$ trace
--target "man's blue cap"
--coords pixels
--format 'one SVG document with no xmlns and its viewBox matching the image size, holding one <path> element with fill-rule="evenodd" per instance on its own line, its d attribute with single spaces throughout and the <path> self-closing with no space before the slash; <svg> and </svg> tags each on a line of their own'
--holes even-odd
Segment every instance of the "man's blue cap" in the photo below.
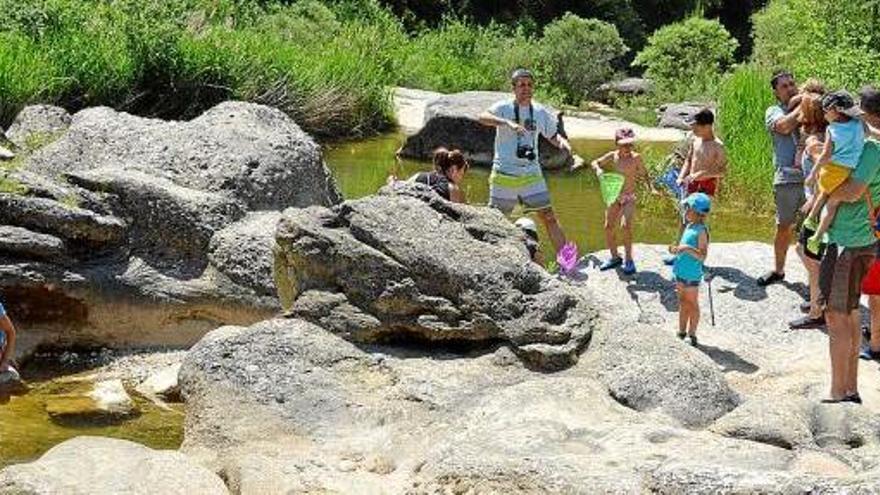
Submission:
<svg viewBox="0 0 880 495">
<path fill-rule="evenodd" d="M 682 201 L 682 204 L 698 213 L 704 215 L 709 213 L 711 209 L 711 200 L 709 196 L 702 192 L 698 192 L 690 195 Z"/>
</svg>

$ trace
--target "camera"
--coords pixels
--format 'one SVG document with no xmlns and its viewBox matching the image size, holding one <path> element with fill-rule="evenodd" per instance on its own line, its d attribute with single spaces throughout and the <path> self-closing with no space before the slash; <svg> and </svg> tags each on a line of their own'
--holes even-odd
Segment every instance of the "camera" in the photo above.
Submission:
<svg viewBox="0 0 880 495">
<path fill-rule="evenodd" d="M 529 160 L 530 161 L 534 161 L 536 157 L 535 151 L 533 147 L 529 145 L 518 145 L 516 150 L 516 154 L 517 158 Z"/>
</svg>

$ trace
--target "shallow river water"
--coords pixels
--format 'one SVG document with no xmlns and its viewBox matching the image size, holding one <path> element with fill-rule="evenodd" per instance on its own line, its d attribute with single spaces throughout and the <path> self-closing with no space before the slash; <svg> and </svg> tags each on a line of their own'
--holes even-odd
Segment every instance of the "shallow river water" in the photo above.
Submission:
<svg viewBox="0 0 880 495">
<path fill-rule="evenodd" d="M 114 424 L 81 421 L 74 423 L 58 423 L 52 420 L 46 410 L 47 403 L 69 394 L 82 390 L 89 385 L 85 380 L 90 371 L 72 372 L 55 369 L 44 364 L 29 364 L 21 374 L 28 384 L 28 391 L 20 395 L 0 397 L 0 466 L 31 461 L 61 442 L 80 435 L 103 436 L 126 439 L 157 449 L 177 449 L 182 441 L 184 412 L 182 405 L 171 404 L 166 408 L 161 408 L 130 390 L 130 395 L 141 413 L 137 417 Z"/>
</svg>

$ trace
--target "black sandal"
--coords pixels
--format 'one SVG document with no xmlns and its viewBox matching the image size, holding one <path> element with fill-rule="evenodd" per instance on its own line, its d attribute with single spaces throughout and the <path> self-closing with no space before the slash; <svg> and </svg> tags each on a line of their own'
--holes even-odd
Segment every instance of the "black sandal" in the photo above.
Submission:
<svg viewBox="0 0 880 495">
<path fill-rule="evenodd" d="M 757 279 L 757 285 L 764 287 L 776 283 L 783 281 L 785 278 L 785 273 L 778 273 L 774 271 L 770 271 Z"/>
<path fill-rule="evenodd" d="M 854 395 L 849 395 L 843 398 L 840 402 L 849 402 L 860 405 L 863 403 L 861 398 L 859 394 L 852 394 Z"/>
</svg>

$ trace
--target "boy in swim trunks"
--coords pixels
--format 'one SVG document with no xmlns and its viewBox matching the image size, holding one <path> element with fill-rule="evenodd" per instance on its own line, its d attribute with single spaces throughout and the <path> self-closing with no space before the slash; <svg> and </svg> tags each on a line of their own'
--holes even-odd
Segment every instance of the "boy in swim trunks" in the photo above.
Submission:
<svg viewBox="0 0 880 495">
<path fill-rule="evenodd" d="M 822 100 L 822 108 L 829 125 L 826 130 L 825 141 L 816 166 L 811 173 L 807 183 L 817 185 L 819 192 L 813 200 L 808 218 L 804 223 L 805 227 L 816 231 L 807 241 L 806 247 L 810 252 L 818 253 L 824 235 L 829 229 L 840 203 L 838 200 L 829 200 L 829 196 L 840 186 L 847 181 L 860 160 L 865 141 L 865 131 L 863 122 L 859 118 L 860 112 L 852 97 L 846 91 L 837 91 L 825 95 Z M 825 212 L 819 224 L 819 216 L 824 206 Z"/>
<path fill-rule="evenodd" d="M 606 209 L 604 226 L 606 246 L 609 250 L 611 257 L 600 266 L 600 270 L 608 270 L 623 265 L 623 273 L 629 275 L 634 274 L 636 270 L 632 252 L 633 226 L 636 210 L 636 187 L 639 181 L 647 182 L 652 191 L 656 193 L 640 154 L 632 150 L 635 139 L 634 131 L 628 127 L 616 131 L 615 138 L 616 150 L 609 152 L 592 162 L 591 165 L 599 177 L 605 171 L 617 172 L 626 178 L 619 198 Z M 621 259 L 618 252 L 618 246 L 615 236 L 615 229 L 623 220 L 622 225 L 625 260 Z"/>
<path fill-rule="evenodd" d="M 695 115 L 691 124 L 694 137 L 678 179 L 678 184 L 684 186 L 688 195 L 698 192 L 702 192 L 713 198 L 716 194 L 720 181 L 727 172 L 727 157 L 723 143 L 716 138 L 714 131 L 714 115 L 710 109 L 704 108 Z"/>
</svg>

